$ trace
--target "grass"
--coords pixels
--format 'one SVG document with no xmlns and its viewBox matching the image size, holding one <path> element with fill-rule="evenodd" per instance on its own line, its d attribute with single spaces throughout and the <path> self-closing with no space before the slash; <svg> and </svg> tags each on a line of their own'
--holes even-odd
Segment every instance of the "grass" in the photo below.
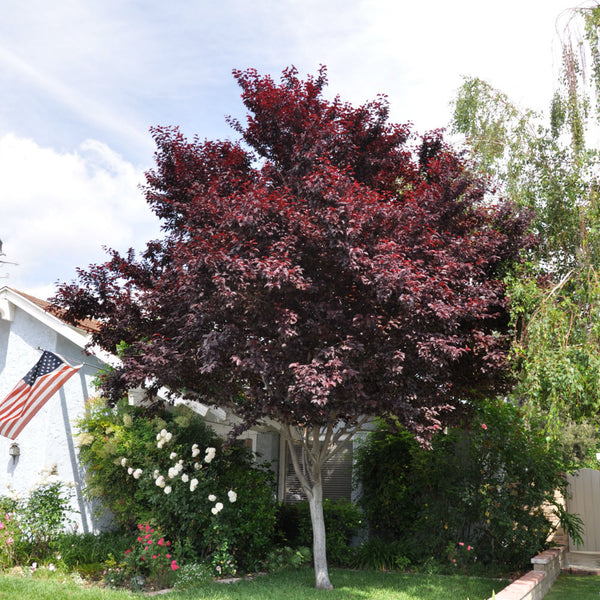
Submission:
<svg viewBox="0 0 600 600">
<path fill-rule="evenodd" d="M 416 574 L 388 573 L 365 571 L 331 570 L 331 579 L 336 589 L 329 591 L 315 591 L 313 572 L 309 569 L 283 571 L 272 575 L 257 577 L 251 581 L 244 581 L 228 584 L 211 582 L 185 591 L 174 591 L 158 596 L 163 600 L 321 600 L 326 596 L 328 600 L 454 600 L 485 600 L 508 583 L 504 581 L 453 575 L 449 576 Z M 21 600 L 26 597 L 38 600 L 122 600 L 140 598 L 140 594 L 96 588 L 83 588 L 72 582 L 64 582 L 64 578 L 43 579 L 10 577 L 0 577 L 0 600 Z"/>
<path fill-rule="evenodd" d="M 0 600 L 21 600 L 25 599 L 46 600 L 125 600 L 137 598 L 134 594 L 123 591 L 116 591 L 95 587 L 85 588 L 72 581 L 62 581 L 57 578 L 53 579 L 24 578 L 11 576 L 0 576 Z"/>
<path fill-rule="evenodd" d="M 561 574 L 543 600 L 583 600 L 598 599 L 600 592 L 600 577 L 589 575 L 579 575 Z"/>
</svg>

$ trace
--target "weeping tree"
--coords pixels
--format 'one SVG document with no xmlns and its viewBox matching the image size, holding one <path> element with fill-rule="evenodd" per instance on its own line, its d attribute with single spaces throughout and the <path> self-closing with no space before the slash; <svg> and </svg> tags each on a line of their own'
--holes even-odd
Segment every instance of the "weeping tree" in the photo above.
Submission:
<svg viewBox="0 0 600 600">
<path fill-rule="evenodd" d="M 252 70 L 234 71 L 248 115 L 244 123 L 230 119 L 240 142 L 187 140 L 176 128 L 155 128 L 156 167 L 147 174 L 146 200 L 163 222 L 164 238 L 149 242 L 141 256 L 111 252 L 108 262 L 79 270 L 79 281 L 62 285 L 54 303 L 74 322 L 86 315 L 102 322 L 92 342 L 111 352 L 120 344 L 122 363 L 103 380 L 103 392 L 116 401 L 127 389 L 145 387 L 150 398 L 162 386 L 186 398 L 229 408 L 244 421 L 232 434 L 263 422 L 274 423 L 289 446 L 294 468 L 310 504 L 313 532 L 316 587 L 331 588 L 327 565 L 321 469 L 367 419 L 380 415 L 403 425 L 423 442 L 481 397 L 505 388 L 509 314 L 503 278 L 525 244 L 526 219 L 506 203 L 488 201 L 485 185 L 436 133 L 415 139 L 406 126 L 388 123 L 388 105 L 383 97 L 359 107 L 324 97 L 326 69 L 302 81 L 294 68 L 284 71 L 279 83 Z M 299 443 L 305 451 L 307 468 L 301 468 L 293 446 Z"/>
<path fill-rule="evenodd" d="M 600 408 L 600 329 L 597 324 L 600 313 L 600 238 L 599 157 L 592 133 L 598 125 L 600 81 L 600 6 L 595 5 L 562 12 L 557 24 L 561 53 L 561 65 L 549 111 L 544 114 L 521 108 L 487 82 L 474 77 L 465 80 L 454 102 L 452 130 L 465 135 L 475 170 L 489 177 L 498 190 L 518 205 L 533 209 L 532 227 L 539 241 L 530 252 L 530 265 L 509 280 L 514 331 L 513 358 L 518 381 L 514 396 L 534 413 L 545 416 L 548 436 L 557 439 L 568 429 L 594 421 Z"/>
</svg>

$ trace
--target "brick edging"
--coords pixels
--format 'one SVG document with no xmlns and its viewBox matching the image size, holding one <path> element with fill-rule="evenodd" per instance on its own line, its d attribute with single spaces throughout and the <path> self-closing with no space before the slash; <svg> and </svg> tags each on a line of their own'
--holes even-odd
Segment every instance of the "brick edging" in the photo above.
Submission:
<svg viewBox="0 0 600 600">
<path fill-rule="evenodd" d="M 560 547 L 552 548 L 542 552 L 531 559 L 533 569 L 518 579 L 514 581 L 495 595 L 495 600 L 541 600 L 548 591 L 561 571 L 566 547 L 562 546 Z"/>
</svg>

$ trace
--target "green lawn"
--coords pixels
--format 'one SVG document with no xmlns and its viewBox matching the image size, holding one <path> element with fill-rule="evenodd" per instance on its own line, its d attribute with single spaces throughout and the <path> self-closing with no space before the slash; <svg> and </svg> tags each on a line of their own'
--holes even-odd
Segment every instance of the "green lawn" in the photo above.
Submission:
<svg viewBox="0 0 600 600">
<path fill-rule="evenodd" d="M 321 600 L 326 596 L 327 600 L 485 600 L 505 586 L 507 582 L 480 578 L 472 578 L 455 575 L 450 576 L 372 572 L 364 571 L 332 570 L 331 579 L 337 589 L 330 591 L 318 591 L 314 589 L 313 572 L 308 569 L 294 571 L 286 571 L 272 575 L 258 577 L 251 581 L 243 581 L 231 584 L 215 583 L 206 584 L 187 591 L 173 591 L 156 597 L 165 600 Z M 125 600 L 141 596 L 125 592 L 106 590 L 97 588 L 83 589 L 72 583 L 63 583 L 57 580 L 41 580 L 33 578 L 0 577 L 0 600 L 22 600 L 29 597 L 38 600 Z"/>
<path fill-rule="evenodd" d="M 588 575 L 577 575 L 561 574 L 543 600 L 597 600 L 600 596 L 600 577 Z"/>
</svg>

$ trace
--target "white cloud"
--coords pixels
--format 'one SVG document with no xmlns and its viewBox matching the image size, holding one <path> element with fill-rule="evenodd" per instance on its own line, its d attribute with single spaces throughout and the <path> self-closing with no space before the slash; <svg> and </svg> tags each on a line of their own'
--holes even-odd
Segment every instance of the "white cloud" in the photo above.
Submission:
<svg viewBox="0 0 600 600">
<path fill-rule="evenodd" d="M 75 152 L 63 153 L 41 147 L 33 141 L 8 134 L 0 138 L 0 173 L 2 204 L 2 216 L 0 220 L 0 237 L 3 241 L 7 260 L 18 262 L 18 266 L 5 266 L 11 277 L 1 282 L 26 291 L 45 289 L 57 280 L 71 280 L 75 275 L 75 268 L 105 260 L 106 255 L 101 246 L 107 246 L 123 251 L 130 247 L 142 249 L 146 241 L 159 235 L 157 220 L 148 208 L 139 187 L 144 180 L 143 173 L 124 160 L 104 144 L 93 140 L 86 140 Z"/>
<path fill-rule="evenodd" d="M 18 76 L 41 90 L 46 97 L 52 98 L 67 109 L 73 115 L 78 115 L 83 121 L 102 128 L 116 135 L 127 137 L 130 141 L 147 150 L 151 147 L 151 137 L 118 115 L 116 111 L 109 108 L 105 103 L 99 102 L 93 97 L 83 93 L 75 87 L 51 76 L 47 70 L 42 70 L 27 62 L 8 49 L 0 46 L 0 62 L 5 68 L 13 71 Z"/>
</svg>

